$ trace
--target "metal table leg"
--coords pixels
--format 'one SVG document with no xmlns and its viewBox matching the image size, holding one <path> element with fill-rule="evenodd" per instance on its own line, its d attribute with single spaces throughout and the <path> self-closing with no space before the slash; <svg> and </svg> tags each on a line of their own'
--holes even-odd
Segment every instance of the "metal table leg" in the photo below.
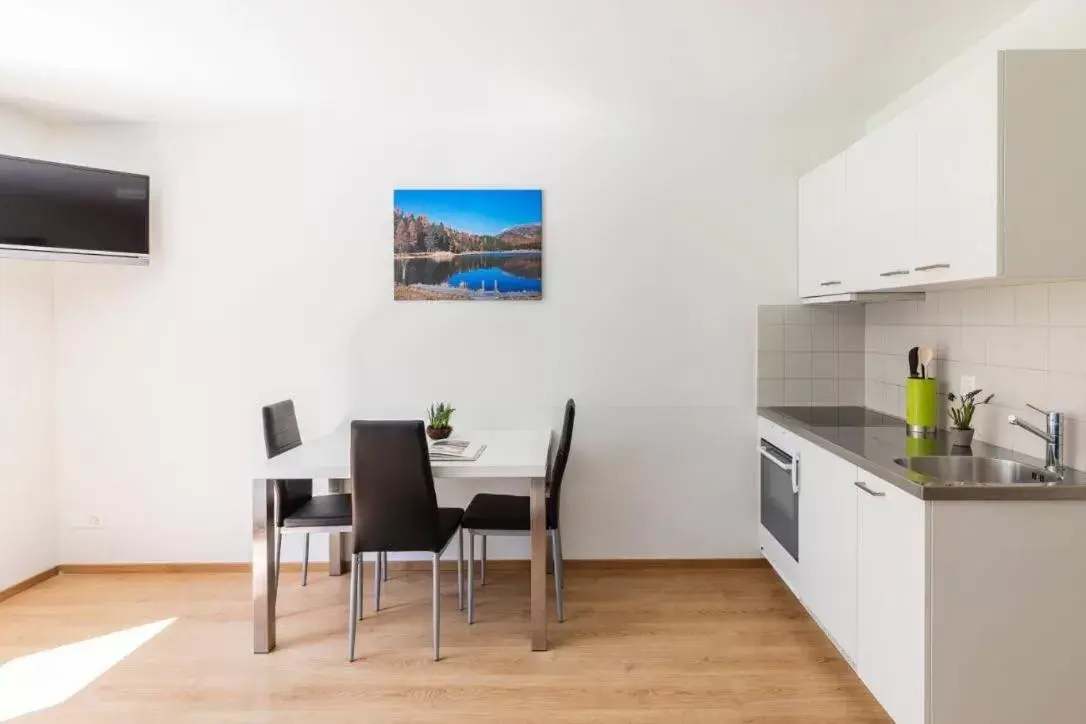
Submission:
<svg viewBox="0 0 1086 724">
<path fill-rule="evenodd" d="M 260 479 L 253 479 L 253 548 L 252 571 L 253 631 L 253 653 L 270 653 L 276 647 L 276 632 L 275 609 L 276 600 L 275 573 L 276 560 L 275 549 L 275 481 Z"/>
<path fill-rule="evenodd" d="M 548 649 L 547 634 L 547 570 L 546 489 L 546 482 L 544 478 L 533 478 L 530 482 L 530 504 L 531 526 L 530 536 L 531 558 L 530 570 L 531 586 L 531 646 L 533 651 L 544 651 Z"/>
<path fill-rule="evenodd" d="M 329 576 L 340 576 L 349 573 L 350 566 L 349 533 L 331 533 L 329 537 Z M 347 481 L 341 479 L 329 479 L 329 493 L 345 493 Z"/>
</svg>

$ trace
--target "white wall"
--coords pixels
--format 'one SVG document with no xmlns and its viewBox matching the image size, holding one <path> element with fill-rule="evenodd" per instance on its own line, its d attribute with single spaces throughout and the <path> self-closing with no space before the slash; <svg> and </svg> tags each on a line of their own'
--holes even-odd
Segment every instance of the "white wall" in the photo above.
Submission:
<svg viewBox="0 0 1086 724">
<path fill-rule="evenodd" d="M 0 590 L 58 564 L 53 473 L 53 314 L 51 266 L 47 263 L 0 259 L 0 507 L 6 518 L 0 529 Z M 0 154 L 39 156 L 48 153 L 49 129 L 32 118 L 0 108 Z"/>
<path fill-rule="evenodd" d="M 1081 0 L 1038 0 L 1026 10 L 987 36 L 984 40 L 963 52 L 926 79 L 901 95 L 869 120 L 867 126 L 869 131 L 883 124 L 929 95 L 997 50 L 1020 49 L 1069 49 L 1086 47 L 1086 3 Z"/>
<path fill-rule="evenodd" d="M 314 119 L 216 127 L 88 128 L 65 138 L 65 159 L 151 173 L 156 216 L 150 269 L 66 266 L 57 271 L 58 480 L 64 514 L 60 547 L 65 561 L 243 561 L 249 559 L 250 464 L 261 456 L 259 405 L 290 396 L 299 404 L 303 435 L 319 435 L 347 416 L 418 416 L 432 399 L 452 400 L 458 427 L 557 425 L 565 398 L 577 398 L 579 414 L 563 500 L 566 554 L 573 558 L 755 556 L 753 461 L 755 319 L 757 303 L 787 301 L 795 294 L 794 185 L 785 136 L 711 122 L 617 117 L 538 125 L 504 121 L 382 127 L 365 118 Z M 545 298 L 541 303 L 398 303 L 391 301 L 391 191 L 398 187 L 482 185 L 544 188 Z M 478 485 L 447 481 L 438 488 L 442 504 L 465 504 Z M 511 541 L 495 555 L 524 555 L 523 541 Z M 74 526 L 89 514 L 101 515 L 101 530 Z"/>
</svg>

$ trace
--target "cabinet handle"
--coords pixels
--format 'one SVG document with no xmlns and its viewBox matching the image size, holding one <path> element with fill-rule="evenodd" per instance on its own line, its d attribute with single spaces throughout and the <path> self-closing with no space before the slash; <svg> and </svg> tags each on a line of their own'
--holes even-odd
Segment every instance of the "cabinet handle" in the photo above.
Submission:
<svg viewBox="0 0 1086 724">
<path fill-rule="evenodd" d="M 904 270 L 896 270 L 884 272 L 880 274 L 880 277 L 887 277 L 902 276 L 910 274 L 910 270 L 906 269 Z"/>
<path fill-rule="evenodd" d="M 820 282 L 820 286 L 825 287 L 838 286 L 842 284 L 842 281 L 836 280 L 832 281 L 828 281 Z"/>
<path fill-rule="evenodd" d="M 948 269 L 952 266 L 947 263 L 940 263 L 936 264 L 915 267 L 915 271 L 922 272 L 940 269 Z"/>
<path fill-rule="evenodd" d="M 885 492 L 878 492 L 873 490 L 864 483 L 858 481 L 854 483 L 854 485 L 868 494 L 874 497 L 883 497 L 887 496 Z"/>
</svg>

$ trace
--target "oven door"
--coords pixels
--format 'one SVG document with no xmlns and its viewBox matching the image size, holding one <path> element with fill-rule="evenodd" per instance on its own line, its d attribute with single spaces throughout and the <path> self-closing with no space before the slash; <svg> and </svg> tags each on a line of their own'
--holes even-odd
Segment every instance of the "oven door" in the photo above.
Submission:
<svg viewBox="0 0 1086 724">
<path fill-rule="evenodd" d="M 762 438 L 759 444 L 760 462 L 761 524 L 776 540 L 795 561 L 799 562 L 799 456 L 785 451 Z"/>
</svg>

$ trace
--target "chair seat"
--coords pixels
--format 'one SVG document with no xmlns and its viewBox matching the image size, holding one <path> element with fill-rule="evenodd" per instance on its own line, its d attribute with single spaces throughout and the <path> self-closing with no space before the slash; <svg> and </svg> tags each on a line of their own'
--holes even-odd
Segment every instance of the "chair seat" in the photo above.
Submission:
<svg viewBox="0 0 1086 724">
<path fill-rule="evenodd" d="M 313 497 L 291 514 L 284 518 L 283 528 L 302 527 L 318 527 L 351 526 L 352 522 L 351 496 L 347 494 L 333 494 Z"/>
<path fill-rule="evenodd" d="M 491 494 L 478 494 L 473 498 L 463 516 L 462 525 L 465 529 L 507 531 L 530 531 L 530 498 L 526 496 Z M 552 499 L 548 498 L 546 508 L 547 528 L 552 529 L 556 527 L 557 520 L 556 509 Z"/>
<path fill-rule="evenodd" d="M 385 535 L 380 545 L 368 539 L 364 528 L 355 543 L 355 552 L 441 552 L 460 526 L 464 512 L 463 508 L 437 508 L 438 517 L 437 526 L 433 532 L 401 529 L 397 535 Z"/>
</svg>

